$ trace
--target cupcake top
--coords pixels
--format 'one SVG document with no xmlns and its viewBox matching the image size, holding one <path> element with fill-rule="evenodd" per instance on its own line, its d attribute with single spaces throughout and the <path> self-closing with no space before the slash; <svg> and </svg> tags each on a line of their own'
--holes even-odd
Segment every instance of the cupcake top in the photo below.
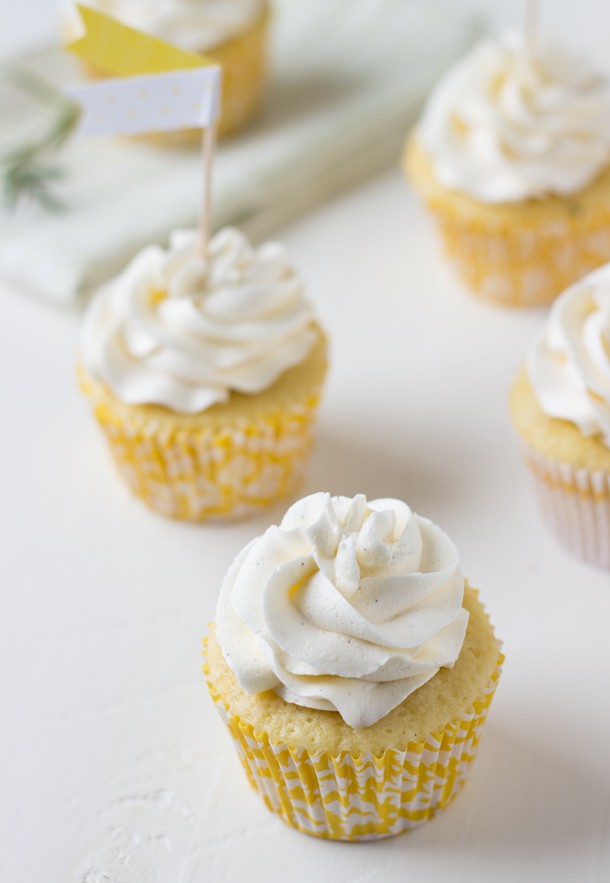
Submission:
<svg viewBox="0 0 610 883">
<path fill-rule="evenodd" d="M 607 81 L 566 49 L 545 39 L 528 39 L 512 32 L 496 40 L 486 39 L 444 76 L 427 103 L 418 131 L 419 140 L 431 162 L 435 176 L 442 185 L 485 203 L 507 203 L 552 195 L 568 195 L 578 192 L 593 179 L 610 161 L 610 106 Z"/>
<path fill-rule="evenodd" d="M 202 51 L 212 49 L 247 29 L 262 13 L 265 7 L 264 0 L 87 0 L 86 5 L 96 8 L 139 30 L 158 37 L 189 51 Z M 72 0 L 65 0 L 67 14 L 77 28 L 80 24 Z"/>
<path fill-rule="evenodd" d="M 382 718 L 444 667 L 451 668 L 460 654 L 469 617 L 462 605 L 464 586 L 455 545 L 434 523 L 413 513 L 405 503 L 391 499 L 368 501 L 363 494 L 350 499 L 319 492 L 292 505 L 278 526 L 273 526 L 243 549 L 226 575 L 217 607 L 216 634 L 226 661 L 247 693 L 254 694 L 272 690 L 285 701 L 304 707 L 337 711 L 350 727 L 368 727 Z"/>
<path fill-rule="evenodd" d="M 554 303 L 546 326 L 531 345 L 527 359 L 527 373 L 536 399 L 546 416 L 574 422 L 584 436 L 596 436 L 610 448 L 610 263 L 589 274 L 567 289 Z"/>
<path fill-rule="evenodd" d="M 304 296 L 302 283 L 287 259 L 283 245 L 270 242 L 255 249 L 241 232 L 227 227 L 211 239 L 206 259 L 201 256 L 196 231 L 175 231 L 171 236 L 169 249 L 149 246 L 136 256 L 123 273 L 99 290 L 85 318 L 81 349 L 82 366 L 92 378 L 104 384 L 122 403 L 135 405 L 146 404 L 160 405 L 179 413 L 194 414 L 227 400 L 232 392 L 256 394 L 270 387 L 284 372 L 306 360 L 320 336 L 312 310 Z"/>
</svg>

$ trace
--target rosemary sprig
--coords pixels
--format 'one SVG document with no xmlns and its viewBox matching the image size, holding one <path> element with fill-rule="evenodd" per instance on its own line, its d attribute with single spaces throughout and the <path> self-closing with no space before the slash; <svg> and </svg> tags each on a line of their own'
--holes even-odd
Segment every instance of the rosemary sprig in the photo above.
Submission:
<svg viewBox="0 0 610 883">
<path fill-rule="evenodd" d="M 54 192 L 55 185 L 64 175 L 64 169 L 53 161 L 54 156 L 58 153 L 73 132 L 80 117 L 80 107 L 52 85 L 30 72 L 22 70 L 11 70 L 8 78 L 10 83 L 51 111 L 52 117 L 49 126 L 36 140 L 12 150 L 0 158 L 0 172 L 2 179 L 4 202 L 13 209 L 22 198 L 30 198 L 52 212 L 63 208 L 63 202 Z"/>
</svg>

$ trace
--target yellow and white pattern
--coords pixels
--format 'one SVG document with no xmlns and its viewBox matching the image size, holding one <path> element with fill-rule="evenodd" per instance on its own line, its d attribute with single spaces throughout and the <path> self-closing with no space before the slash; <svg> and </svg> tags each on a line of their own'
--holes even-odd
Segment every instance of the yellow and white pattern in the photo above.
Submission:
<svg viewBox="0 0 610 883">
<path fill-rule="evenodd" d="M 153 419 L 129 418 L 123 406 L 116 407 L 110 396 L 99 394 L 82 372 L 80 378 L 83 391 L 92 397 L 95 416 L 104 433 L 118 469 L 134 493 L 152 509 L 168 517 L 198 521 L 209 518 L 240 517 L 285 496 L 300 479 L 313 444 L 313 431 L 319 395 L 310 395 L 286 408 L 277 408 L 252 419 L 237 419 L 232 422 L 207 428 L 204 420 L 191 428 L 161 426 Z"/>
<path fill-rule="evenodd" d="M 527 226 L 509 225 L 500 230 L 485 229 L 440 208 L 432 210 L 443 240 L 445 252 L 452 261 L 459 277 L 476 294 L 505 306 L 533 307 L 549 303 L 572 282 L 610 259 L 610 208 L 588 219 L 566 217 Z"/>
<path fill-rule="evenodd" d="M 403 162 L 408 178 L 421 195 L 437 224 L 447 255 L 451 260 L 458 275 L 471 291 L 487 300 L 506 306 L 532 307 L 550 303 L 568 286 L 586 273 L 610 260 L 610 165 L 583 192 L 570 197 L 552 197 L 512 204 L 484 204 L 440 185 L 433 174 L 430 163 L 419 144 L 415 135 L 407 141 Z"/>
<path fill-rule="evenodd" d="M 554 460 L 541 454 L 527 445 L 523 445 L 524 457 L 533 477 L 535 490 L 543 516 L 552 530 L 564 545 L 577 557 L 601 567 L 610 568 L 610 475 L 602 470 L 591 471 Z"/>
<path fill-rule="evenodd" d="M 208 682 L 211 695 L 233 738 L 236 748 L 249 780 L 270 810 L 278 815 L 290 826 L 315 837 L 356 842 L 389 837 L 409 830 L 428 820 L 440 809 L 448 805 L 460 790 L 475 756 L 483 725 L 497 685 L 504 657 L 500 654 L 497 667 L 486 690 L 459 721 L 448 724 L 442 732 L 430 734 L 424 742 L 408 744 L 404 750 L 389 749 L 379 756 L 368 753 L 357 757 L 346 751 L 335 757 L 328 752 L 311 754 L 305 750 L 293 750 L 285 744 L 271 744 L 265 733 L 257 733 L 237 716 L 229 716 L 216 689 Z"/>
</svg>

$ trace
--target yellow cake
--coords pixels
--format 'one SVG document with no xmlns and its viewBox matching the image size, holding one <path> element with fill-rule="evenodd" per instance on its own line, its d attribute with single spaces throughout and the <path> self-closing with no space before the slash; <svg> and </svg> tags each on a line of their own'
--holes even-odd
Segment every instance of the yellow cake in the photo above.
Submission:
<svg viewBox="0 0 610 883">
<path fill-rule="evenodd" d="M 593 74 L 580 59 L 543 39 L 532 41 L 513 34 L 497 40 L 486 39 L 444 77 L 431 96 L 419 124 L 407 143 L 404 160 L 406 174 L 430 210 L 438 226 L 447 253 L 463 282 L 476 294 L 496 303 L 511 306 L 534 306 L 551 302 L 563 289 L 585 273 L 610 260 L 610 106 L 606 80 Z"/>
<path fill-rule="evenodd" d="M 533 391 L 525 366 L 521 366 L 511 390 L 510 399 L 510 409 L 513 422 L 524 443 L 543 457 L 568 465 L 575 470 L 585 469 L 592 472 L 602 471 L 610 475 L 610 448 L 597 436 L 585 436 L 574 423 L 567 420 L 551 417 L 544 413 Z"/>
<path fill-rule="evenodd" d="M 329 710 L 327 697 L 343 689 L 356 690 L 353 679 L 325 676 L 301 678 L 309 690 L 313 681 L 322 685 L 313 699 L 294 694 L 294 675 L 286 680 L 281 663 L 272 670 L 279 679 L 277 686 L 259 693 L 252 689 L 251 678 L 265 678 L 248 634 L 234 624 L 234 611 L 227 613 L 227 595 L 242 618 L 245 594 L 250 590 L 255 600 L 272 587 L 296 607 L 308 626 L 314 621 L 312 599 L 299 601 L 299 593 L 310 592 L 319 576 L 315 571 L 305 584 L 281 578 L 291 567 L 281 552 L 282 530 L 293 531 L 285 541 L 300 546 L 302 541 L 294 538 L 294 528 L 313 522 L 310 534 L 303 526 L 304 536 L 323 558 L 333 560 L 325 531 L 339 533 L 338 547 L 345 549 L 354 533 L 363 538 L 372 513 L 383 512 L 373 529 L 394 552 L 394 565 L 364 563 L 368 550 L 362 544 L 359 562 L 360 585 L 365 587 L 372 574 L 395 567 L 401 553 L 401 512 L 396 501 L 372 501 L 361 525 L 352 515 L 361 498 L 357 497 L 343 522 L 340 514 L 348 509 L 345 499 L 318 494 L 294 505 L 278 528 L 273 528 L 243 551 L 227 574 L 216 618 L 207 640 L 205 672 L 209 690 L 232 736 L 250 782 L 261 795 L 267 807 L 293 827 L 318 837 L 355 841 L 395 835 L 424 822 L 449 803 L 461 788 L 475 755 L 481 729 L 496 686 L 503 656 L 476 591 L 465 584 L 456 565 L 448 566 L 441 592 L 455 591 L 457 605 L 450 629 L 456 628 L 458 637 L 440 668 L 434 664 L 420 686 L 372 683 L 373 690 L 381 691 L 380 699 L 364 683 L 362 718 L 352 700 Z M 423 557 L 419 560 L 424 577 L 413 561 L 398 588 L 395 573 L 389 593 L 398 592 L 404 606 L 417 581 L 431 578 Z M 408 512 L 407 530 L 411 535 L 416 523 L 427 543 L 451 542 L 431 523 Z M 284 659 L 267 634 L 277 635 L 277 625 L 266 601 L 267 628 L 257 639 L 267 647 L 265 659 Z M 332 500 L 339 527 L 332 514 L 326 523 L 316 510 L 313 520 L 308 513 L 312 506 L 323 513 L 326 499 Z M 332 605 L 341 566 L 335 556 L 335 585 L 326 589 L 324 605 Z M 419 595 L 405 617 L 405 635 L 409 630 L 407 619 L 428 602 Z M 385 511 L 397 511 L 394 533 L 388 537 Z M 345 588 L 333 615 L 334 626 L 344 615 Z M 413 654 L 423 667 L 428 650 L 425 641 Z M 311 660 L 295 665 L 295 655 L 289 668 L 310 672 Z M 239 655 L 248 653 L 253 675 Z M 325 707 L 314 707 L 325 689 Z M 302 650 L 310 655 L 316 636 Z M 285 613 L 278 616 L 278 622 L 288 621 Z M 260 567 L 270 575 L 263 579 Z M 396 697 L 409 692 L 402 702 Z M 296 565 L 296 578 L 303 572 Z M 377 602 L 384 604 L 383 592 Z"/>
<path fill-rule="evenodd" d="M 461 653 L 452 669 L 443 669 L 409 698 L 378 722 L 366 728 L 350 728 L 337 712 L 298 707 L 286 702 L 271 691 L 254 696 L 248 695 L 240 686 L 223 656 L 213 628 L 206 644 L 207 678 L 210 688 L 230 719 L 239 719 L 241 726 L 262 735 L 271 743 L 285 743 L 292 753 L 302 750 L 335 756 L 347 751 L 355 757 L 368 753 L 380 756 L 391 746 L 405 748 L 409 743 L 422 744 L 433 734 L 439 734 L 452 722 L 457 722 L 468 716 L 472 706 L 484 696 L 498 669 L 499 644 L 475 589 L 467 586 L 464 597 L 464 606 L 470 613 L 469 623 Z"/>
<path fill-rule="evenodd" d="M 215 237 L 210 246 L 208 278 L 195 250 L 196 234 L 175 233 L 169 251 L 153 248 L 140 254 L 119 278 L 103 288 L 90 310 L 85 326 L 79 366 L 80 385 L 89 400 L 119 471 L 134 493 L 150 507 L 169 517 L 192 520 L 241 515 L 270 503 L 290 492 L 301 477 L 313 442 L 313 428 L 327 366 L 327 340 L 300 291 L 300 282 L 286 262 L 281 246 L 271 243 L 255 252 L 239 232 L 226 229 Z M 275 315 L 266 318 L 272 303 Z"/>
</svg>

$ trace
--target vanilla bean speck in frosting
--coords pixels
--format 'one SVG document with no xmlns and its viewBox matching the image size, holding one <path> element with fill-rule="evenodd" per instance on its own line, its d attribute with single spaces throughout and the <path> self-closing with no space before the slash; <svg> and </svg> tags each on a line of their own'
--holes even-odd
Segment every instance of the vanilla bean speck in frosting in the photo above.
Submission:
<svg viewBox="0 0 610 883">
<path fill-rule="evenodd" d="M 200 254 L 197 231 L 177 231 L 172 234 L 168 250 L 152 245 L 138 254 L 121 275 L 104 286 L 92 302 L 85 320 L 81 348 L 81 363 L 91 377 L 103 383 L 122 403 L 160 405 L 180 413 L 195 414 L 228 399 L 232 391 L 253 395 L 270 387 L 284 372 L 306 360 L 320 336 L 312 310 L 304 296 L 302 282 L 287 259 L 283 245 L 271 241 L 255 249 L 241 232 L 227 227 L 211 239 L 206 260 Z"/>
<path fill-rule="evenodd" d="M 442 185 L 486 203 L 512 202 L 551 195 L 569 195 L 577 192 L 594 179 L 610 160 L 610 98 L 606 79 L 591 70 L 581 58 L 542 37 L 530 40 L 518 34 L 509 34 L 497 40 L 486 39 L 445 75 L 429 100 L 418 130 L 418 138 L 432 164 L 435 176 Z"/>
<path fill-rule="evenodd" d="M 461 651 L 469 616 L 462 606 L 464 583 L 455 546 L 446 534 L 430 521 L 413 513 L 405 503 L 390 498 L 368 501 L 363 494 L 350 499 L 319 492 L 292 505 L 278 526 L 272 526 L 240 553 L 226 575 L 217 607 L 216 634 L 226 661 L 247 693 L 254 694 L 272 690 L 285 701 L 309 708 L 337 711 L 350 727 L 367 727 L 381 719 L 444 667 L 452 667 Z"/>
<path fill-rule="evenodd" d="M 547 416 L 566 420 L 576 424 L 584 436 L 597 436 L 610 448 L 610 265 L 606 265 L 589 274 L 566 290 L 554 304 L 545 328 L 533 342 L 527 357 L 527 372 L 535 396 L 541 408 Z"/>
</svg>

